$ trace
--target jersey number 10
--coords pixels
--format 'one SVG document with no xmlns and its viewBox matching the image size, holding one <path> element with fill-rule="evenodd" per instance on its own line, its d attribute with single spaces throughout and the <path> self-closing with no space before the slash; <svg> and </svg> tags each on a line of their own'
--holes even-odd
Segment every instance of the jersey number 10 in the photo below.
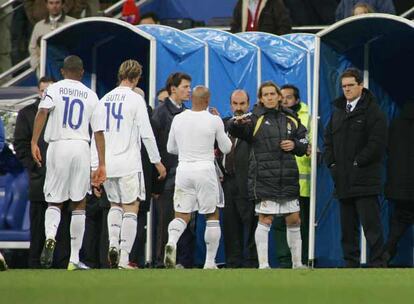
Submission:
<svg viewBox="0 0 414 304">
<path fill-rule="evenodd" d="M 69 97 L 63 97 L 63 99 L 65 103 L 63 121 L 63 128 L 66 128 L 68 124 L 70 126 L 69 127 L 76 130 L 80 127 L 82 122 L 84 109 L 84 105 L 81 99 L 73 99 L 71 102 Z M 77 121 L 75 124 L 73 121 L 73 115 L 75 107 L 79 108 L 78 109 L 78 116 Z"/>
</svg>

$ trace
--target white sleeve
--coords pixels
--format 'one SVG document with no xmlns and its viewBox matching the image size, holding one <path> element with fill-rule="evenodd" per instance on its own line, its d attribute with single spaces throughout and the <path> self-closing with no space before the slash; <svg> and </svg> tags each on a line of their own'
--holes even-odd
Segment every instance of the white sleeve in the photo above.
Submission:
<svg viewBox="0 0 414 304">
<path fill-rule="evenodd" d="M 231 151 L 232 143 L 230 139 L 225 132 L 223 122 L 220 117 L 216 116 L 215 115 L 216 129 L 216 138 L 220 150 L 223 154 L 227 154 Z"/>
<path fill-rule="evenodd" d="M 137 114 L 137 119 L 139 130 L 140 136 L 146 149 L 151 163 L 155 164 L 160 162 L 161 158 L 159 152 L 155 138 L 150 122 L 145 102 L 142 98 L 138 101 L 139 103 Z"/>
<path fill-rule="evenodd" d="M 99 100 L 96 95 L 96 102 L 91 118 L 90 124 L 93 132 L 104 131 L 106 128 L 106 112 L 105 107 L 103 102 Z"/>
<path fill-rule="evenodd" d="M 175 136 L 175 125 L 176 119 L 174 118 L 171 126 L 167 143 L 167 149 L 168 153 L 178 155 L 178 147 Z"/>
<path fill-rule="evenodd" d="M 45 90 L 41 100 L 39 104 L 38 108 L 52 109 L 56 106 L 55 105 L 53 98 L 53 89 L 49 88 Z"/>
</svg>

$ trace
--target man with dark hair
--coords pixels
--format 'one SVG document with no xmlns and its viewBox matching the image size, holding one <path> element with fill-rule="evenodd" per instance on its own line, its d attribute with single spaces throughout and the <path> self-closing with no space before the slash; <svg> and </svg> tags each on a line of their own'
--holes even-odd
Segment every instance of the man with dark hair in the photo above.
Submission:
<svg viewBox="0 0 414 304">
<path fill-rule="evenodd" d="M 248 31 L 261 31 L 279 35 L 288 34 L 291 30 L 291 22 L 288 10 L 282 0 L 239 0 L 234 8 L 233 19 L 231 26 L 231 32 L 234 33 Z"/>
<path fill-rule="evenodd" d="M 229 268 L 251 267 L 256 268 L 258 264 L 254 235 L 255 229 L 257 225 L 257 219 L 254 213 L 254 206 L 248 199 L 247 185 L 248 165 L 250 146 L 246 141 L 231 137 L 230 138 L 233 144 L 232 148 L 229 154 L 223 156 L 222 163 L 224 173 L 223 184 L 225 203 L 223 217 L 223 233 L 225 248 L 226 267 Z M 239 89 L 234 91 L 231 95 L 230 100 L 231 109 L 233 113 L 233 117 L 228 117 L 224 119 L 225 123 L 234 117 L 247 114 L 249 110 L 249 97 L 247 92 Z"/>
<path fill-rule="evenodd" d="M 43 190 L 46 171 L 45 167 L 38 167 L 34 161 L 31 154 L 30 142 L 32 137 L 34 121 L 40 101 L 47 87 L 55 82 L 52 78 L 42 77 L 38 83 L 38 90 L 39 96 L 34 103 L 25 107 L 19 111 L 16 122 L 16 126 L 14 134 L 14 147 L 16 152 L 16 156 L 29 172 L 30 181 L 29 186 L 30 214 L 30 233 L 29 268 L 40 268 L 40 256 L 45 239 L 45 235 L 44 218 L 47 207 L 44 196 Z M 68 232 L 70 220 L 70 214 L 68 210 L 66 202 L 62 211 L 62 218 L 57 235 L 58 244 L 55 251 L 55 255 L 53 267 L 58 268 L 66 268 L 69 259 L 70 237 Z M 43 129 L 39 141 L 40 151 L 43 159 L 46 160 L 47 143 L 43 140 L 44 133 Z"/>
<path fill-rule="evenodd" d="M 173 199 L 174 194 L 176 169 L 178 165 L 178 157 L 168 153 L 167 148 L 168 137 L 173 119 L 178 114 L 185 110 L 183 102 L 190 99 L 191 87 L 191 77 L 187 74 L 178 72 L 170 75 L 166 82 L 166 88 L 169 95 L 160 106 L 154 110 L 151 120 L 162 163 L 166 166 L 167 174 L 165 181 L 155 181 L 152 190 L 156 198 L 155 208 L 157 224 L 156 233 L 157 237 L 156 248 L 156 260 L 155 258 L 156 267 L 163 267 L 164 255 L 164 247 L 167 242 L 168 230 L 168 224 L 174 218 Z M 187 256 L 187 260 L 189 260 L 193 250 L 186 250 L 190 246 L 185 246 L 181 247 L 181 245 L 187 242 L 191 244 L 193 237 L 188 228 L 178 244 L 178 264 L 191 266 L 192 261 L 185 261 L 181 260 L 183 256 Z"/>
<path fill-rule="evenodd" d="M 387 127 L 386 118 L 377 103 L 372 93 L 363 87 L 363 80 L 359 71 L 353 68 L 349 68 L 340 77 L 343 95 L 334 101 L 333 113 L 325 131 L 325 147 L 324 156 L 326 163 L 330 170 L 335 186 L 335 196 L 339 200 L 341 221 L 342 239 L 342 249 L 346 267 L 352 268 L 359 267 L 360 263 L 359 234 L 359 225 L 362 225 L 369 247 L 370 256 L 369 265 L 373 267 L 383 267 L 381 257 L 383 246 L 383 237 L 378 196 L 381 191 L 381 171 L 386 142 Z"/>
<path fill-rule="evenodd" d="M 48 16 L 43 20 L 37 22 L 34 26 L 30 41 L 29 46 L 30 59 L 31 67 L 37 69 L 37 74 L 39 77 L 40 73 L 39 67 L 40 61 L 40 41 L 43 36 L 48 33 L 65 24 L 75 21 L 76 19 L 66 15 L 63 9 L 64 7 L 65 0 L 45 0 L 46 6 L 48 12 Z"/>
<path fill-rule="evenodd" d="M 160 24 L 160 21 L 157 15 L 153 12 L 149 12 L 142 15 L 140 20 L 139 23 L 140 25 L 149 24 Z"/>
<path fill-rule="evenodd" d="M 46 268 L 51 267 L 56 243 L 56 234 L 61 218 L 62 203 L 70 199 L 72 207 L 72 214 L 70 227 L 71 243 L 71 254 L 67 270 L 88 269 L 88 267 L 79 260 L 79 254 L 82 244 L 85 226 L 85 197 L 90 187 L 90 180 L 95 187 L 99 187 L 106 179 L 105 159 L 105 141 L 103 131 L 105 127 L 105 110 L 94 92 L 80 82 L 84 73 L 82 60 L 76 56 L 72 55 L 65 58 L 61 72 L 64 79 L 48 87 L 40 103 L 35 120 L 31 145 L 32 155 L 36 163 L 40 168 L 45 164 L 39 148 L 38 143 L 43 128 L 48 118 L 44 136 L 45 141 L 49 144 L 47 153 L 44 192 L 46 201 L 49 205 L 45 213 L 45 227 L 46 239 L 40 260 L 42 266 Z M 90 171 L 90 128 L 94 134 L 98 156 L 98 163 L 97 170 L 91 176 Z"/>
<path fill-rule="evenodd" d="M 380 13 L 395 14 L 395 9 L 394 4 L 392 0 L 341 0 L 337 7 L 335 15 L 336 15 L 336 21 L 341 20 L 353 15 L 354 6 L 358 3 L 364 3 L 369 5 L 375 12 Z"/>
</svg>

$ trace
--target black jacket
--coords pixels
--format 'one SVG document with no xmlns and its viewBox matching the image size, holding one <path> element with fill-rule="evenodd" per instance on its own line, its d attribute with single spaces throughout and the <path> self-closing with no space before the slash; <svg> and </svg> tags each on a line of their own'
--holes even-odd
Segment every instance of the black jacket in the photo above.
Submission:
<svg viewBox="0 0 414 304">
<path fill-rule="evenodd" d="M 162 182 L 156 181 L 156 174 L 154 174 L 154 184 L 152 189 L 154 193 L 162 193 L 164 188 L 173 189 L 175 184 L 174 182 L 175 178 L 176 169 L 178 165 L 178 156 L 167 152 L 167 146 L 168 138 L 172 122 L 174 117 L 185 110 L 184 104 L 181 108 L 178 108 L 173 104 L 169 98 L 166 98 L 163 103 L 154 110 L 151 118 L 151 122 L 162 162 L 166 168 L 167 172 L 167 178 Z"/>
<path fill-rule="evenodd" d="M 231 178 L 235 178 L 237 182 L 238 192 L 239 198 L 243 198 L 248 199 L 248 192 L 247 188 L 248 182 L 248 167 L 250 151 L 250 144 L 244 140 L 238 139 L 234 149 L 234 176 L 230 176 L 226 173 L 224 168 L 221 169 L 224 173 L 224 179 Z M 223 118 L 223 122 L 227 127 L 228 122 L 231 117 Z M 222 157 L 218 163 L 222 164 Z"/>
<path fill-rule="evenodd" d="M 361 196 L 372 195 L 378 195 L 381 191 L 381 169 L 386 143 L 387 128 L 386 117 L 376 102 L 374 97 L 370 91 L 363 89 L 363 93 L 354 110 L 348 114 L 345 109 L 346 105 L 346 100 L 344 96 L 339 98 L 334 101 L 334 108 L 332 116 L 325 131 L 325 147 L 324 155 L 327 165 L 331 168 L 331 172 L 335 185 L 335 191 L 337 199 L 342 199 Z"/>
<path fill-rule="evenodd" d="M 44 201 L 44 196 L 43 189 L 46 171 L 46 158 L 47 144 L 44 140 L 44 129 L 39 138 L 38 144 L 42 158 L 42 167 L 38 167 L 33 160 L 31 152 L 31 141 L 34 122 L 40 100 L 37 100 L 36 102 L 21 109 L 18 114 L 14 134 L 14 148 L 18 159 L 29 172 L 30 178 L 29 197 L 30 201 Z"/>
<path fill-rule="evenodd" d="M 388 199 L 399 200 L 414 200 L 414 102 L 404 104 L 400 117 L 396 118 L 391 124 L 389 132 L 388 153 L 387 174 L 387 178 L 385 190 L 385 194 Z"/>
<path fill-rule="evenodd" d="M 282 0 L 268 0 L 259 16 L 258 27 L 258 31 L 266 32 L 278 35 L 286 34 L 291 32 L 291 21 L 289 16 L 289 12 L 285 6 Z M 242 0 L 239 0 L 236 5 L 233 12 L 233 20 L 231 26 L 231 32 L 234 33 L 245 31 L 246 28 L 242 29 Z"/>
<path fill-rule="evenodd" d="M 229 120 L 228 127 L 231 135 L 245 140 L 251 144 L 251 149 L 249 157 L 248 186 L 249 198 L 255 202 L 263 200 L 294 199 L 299 197 L 299 175 L 295 155 L 301 156 L 305 154 L 308 144 L 306 137 L 306 128 L 302 125 L 294 112 L 288 109 L 274 110 L 276 109 L 267 109 L 261 106 L 256 106 L 251 117 L 251 124 L 236 125 L 233 120 Z M 289 152 L 285 152 L 280 149 L 280 142 L 287 139 L 291 140 L 295 142 L 295 147 L 293 151 Z M 260 126 L 258 122 L 261 116 L 263 116 Z"/>
</svg>

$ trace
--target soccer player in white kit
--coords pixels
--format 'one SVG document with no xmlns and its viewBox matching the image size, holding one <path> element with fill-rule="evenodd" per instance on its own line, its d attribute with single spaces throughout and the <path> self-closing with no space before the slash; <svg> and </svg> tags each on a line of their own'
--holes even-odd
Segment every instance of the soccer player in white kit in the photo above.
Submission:
<svg viewBox="0 0 414 304">
<path fill-rule="evenodd" d="M 176 248 L 178 240 L 189 222 L 193 211 L 197 211 L 201 214 L 205 214 L 207 219 L 205 234 L 206 249 L 206 257 L 204 269 L 216 269 L 215 259 L 221 234 L 218 211 L 216 207 L 219 202 L 219 187 L 214 162 L 214 145 L 216 140 L 220 150 L 225 154 L 230 152 L 232 144 L 225 132 L 223 122 L 219 116 L 211 114 L 207 109 L 210 98 L 210 92 L 206 87 L 196 86 L 192 94 L 192 109 L 179 114 L 173 120 L 167 144 L 167 152 L 178 155 L 179 161 L 176 174 L 174 200 L 175 219 L 171 221 L 168 227 L 168 241 L 165 248 L 165 258 L 164 263 L 167 268 L 175 268 L 176 260 Z"/>
<path fill-rule="evenodd" d="M 92 184 L 98 186 L 106 180 L 105 157 L 105 147 L 104 136 L 105 124 L 104 109 L 95 93 L 80 82 L 84 73 L 82 60 L 78 57 L 73 55 L 65 58 L 61 71 L 64 79 L 48 87 L 40 104 L 35 120 L 31 145 L 33 158 L 38 165 L 42 166 L 42 160 L 38 144 L 38 140 L 47 118 L 49 116 L 45 132 L 45 141 L 49 143 L 46 162 L 46 175 L 44 188 L 45 200 L 50 204 L 45 213 L 45 229 L 46 239 L 40 260 L 42 266 L 50 269 L 53 259 L 53 254 L 56 242 L 55 237 L 60 222 L 62 203 L 70 199 L 72 203 L 72 214 L 70 227 L 71 243 L 71 254 L 67 270 L 88 269 L 86 265 L 79 261 L 79 254 L 82 244 L 85 227 L 85 197 L 90 187 L 90 143 L 89 126 L 94 133 L 98 154 L 99 164 L 92 178 Z"/>
<path fill-rule="evenodd" d="M 108 214 L 109 253 L 110 268 L 131 269 L 135 267 L 129 266 L 129 255 L 131 251 L 136 237 L 137 227 L 137 216 L 140 201 L 145 200 L 145 185 L 140 151 L 141 138 L 147 150 L 150 160 L 155 166 L 159 174 L 159 179 L 165 178 L 166 170 L 162 163 L 148 115 L 144 98 L 134 91 L 142 72 L 142 66 L 135 60 L 126 60 L 120 65 L 118 73 L 119 86 L 108 93 L 100 100 L 106 107 L 105 153 L 106 159 L 107 177 L 104 186 L 108 199 L 112 204 Z M 92 170 L 97 162 L 94 152 L 92 158 Z"/>
</svg>

